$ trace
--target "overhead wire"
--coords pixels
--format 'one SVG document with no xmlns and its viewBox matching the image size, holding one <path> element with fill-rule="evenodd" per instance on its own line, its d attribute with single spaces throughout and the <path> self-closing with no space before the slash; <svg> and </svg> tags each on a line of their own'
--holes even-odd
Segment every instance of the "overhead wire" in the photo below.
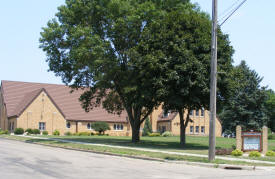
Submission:
<svg viewBox="0 0 275 179">
<path fill-rule="evenodd" d="M 229 14 L 228 12 L 227 15 L 223 17 L 223 18 L 218 21 L 221 22 L 220 25 L 221 27 L 235 12 L 248 0 L 243 0 L 236 8 L 231 10 Z"/>
<path fill-rule="evenodd" d="M 238 4 L 239 1 L 242 1 L 240 0 L 236 0 L 233 4 L 226 9 L 220 14 L 219 13 L 218 17 L 223 17 L 223 19 L 226 15 L 224 14 L 229 14 L 228 11 L 230 10 L 231 13 L 233 7 L 237 4 Z"/>
</svg>

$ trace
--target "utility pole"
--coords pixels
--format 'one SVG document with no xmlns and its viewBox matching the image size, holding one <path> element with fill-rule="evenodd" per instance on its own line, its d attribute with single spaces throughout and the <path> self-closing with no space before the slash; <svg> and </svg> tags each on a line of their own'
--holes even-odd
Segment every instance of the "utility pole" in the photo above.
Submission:
<svg viewBox="0 0 275 179">
<path fill-rule="evenodd" d="M 209 148 L 208 157 L 209 161 L 211 161 L 215 159 L 215 149 L 216 141 L 215 130 L 216 110 L 216 101 L 217 71 L 217 1 L 219 0 L 212 0 L 212 32 L 211 51 L 211 72 L 210 91 L 210 113 L 209 132 Z"/>
</svg>

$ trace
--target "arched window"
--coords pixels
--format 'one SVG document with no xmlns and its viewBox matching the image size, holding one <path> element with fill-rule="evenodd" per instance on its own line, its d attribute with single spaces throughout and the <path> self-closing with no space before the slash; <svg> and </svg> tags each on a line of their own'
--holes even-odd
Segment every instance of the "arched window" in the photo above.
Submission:
<svg viewBox="0 0 275 179">
<path fill-rule="evenodd" d="M 87 129 L 91 129 L 91 124 L 89 122 L 87 125 Z"/>
<path fill-rule="evenodd" d="M 201 116 L 204 116 L 205 111 L 203 107 L 201 110 Z"/>
<path fill-rule="evenodd" d="M 118 125 L 114 124 L 113 129 L 116 130 L 117 130 L 117 126 Z"/>
<path fill-rule="evenodd" d="M 71 126 L 70 122 L 67 122 L 66 125 L 67 128 L 70 128 Z"/>
</svg>

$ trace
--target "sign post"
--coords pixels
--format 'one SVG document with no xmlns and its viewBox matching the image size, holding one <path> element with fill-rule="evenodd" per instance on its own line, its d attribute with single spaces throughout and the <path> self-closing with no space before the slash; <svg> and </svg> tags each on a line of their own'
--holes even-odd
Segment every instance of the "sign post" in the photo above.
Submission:
<svg viewBox="0 0 275 179">
<path fill-rule="evenodd" d="M 266 154 L 266 153 L 268 149 L 268 128 L 265 126 L 263 127 L 261 131 L 242 131 L 242 130 L 241 126 L 237 126 L 236 129 L 236 149 L 241 150 L 244 152 L 254 151 L 258 151 L 262 153 L 262 154 Z"/>
</svg>

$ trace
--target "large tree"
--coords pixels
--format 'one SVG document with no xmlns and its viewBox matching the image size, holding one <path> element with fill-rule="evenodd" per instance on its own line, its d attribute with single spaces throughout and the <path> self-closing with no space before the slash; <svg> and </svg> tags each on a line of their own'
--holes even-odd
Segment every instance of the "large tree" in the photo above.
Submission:
<svg viewBox="0 0 275 179">
<path fill-rule="evenodd" d="M 234 133 L 236 125 L 240 125 L 246 130 L 257 130 L 263 127 L 262 126 L 267 124 L 267 112 L 265 104 L 267 99 L 267 95 L 264 87 L 260 86 L 262 79 L 255 71 L 250 69 L 243 60 L 238 66 L 236 66 L 232 72 L 232 86 L 235 88 L 232 92 L 231 96 L 226 104 L 222 108 L 219 116 L 222 122 L 223 129 L 225 133 Z"/>
<path fill-rule="evenodd" d="M 180 117 L 180 137 L 181 145 L 184 146 L 185 142 L 185 130 L 190 120 L 189 115 L 190 111 L 194 109 L 199 109 L 203 107 L 207 109 L 209 105 L 210 94 L 209 86 L 210 82 L 211 26 L 210 16 L 200 11 L 196 6 L 188 5 L 186 6 L 182 6 L 166 15 L 163 19 L 162 23 L 152 23 L 147 36 L 144 42 L 145 45 L 141 46 L 140 53 L 145 53 L 148 51 L 155 52 L 163 65 L 161 71 L 161 77 L 163 88 L 163 93 L 164 109 L 178 112 Z M 219 88 L 217 97 L 223 101 L 228 97 L 228 88 L 229 80 L 227 75 L 232 69 L 232 59 L 233 49 L 230 45 L 227 35 L 224 35 L 219 29 L 218 38 L 218 71 L 222 73 L 218 77 L 218 84 Z M 188 113 L 185 119 L 185 110 Z"/>
<path fill-rule="evenodd" d="M 120 114 L 122 110 L 126 110 L 132 129 L 132 142 L 139 142 L 139 135 L 140 125 L 153 110 L 157 106 L 160 104 L 159 97 L 163 92 L 160 74 L 163 64 L 159 62 L 159 55 L 157 52 L 145 51 L 139 54 L 138 49 L 145 48 L 150 42 L 146 42 L 144 32 L 148 35 L 153 35 L 148 33 L 151 23 L 162 23 L 162 19 L 167 13 L 172 12 L 179 7 L 185 6 L 188 0 L 84 0 L 66 0 L 66 4 L 59 7 L 55 18 L 49 21 L 47 25 L 41 33 L 40 46 L 46 53 L 50 71 L 61 77 L 64 83 L 75 89 L 86 87 L 86 90 L 80 98 L 83 107 L 87 111 L 102 104 L 105 109 L 109 112 Z"/>
<path fill-rule="evenodd" d="M 268 118 L 268 126 L 274 133 L 275 131 L 275 95 L 274 91 L 270 89 L 266 91 L 267 95 L 267 97 L 266 104 L 265 104 L 267 112 Z"/>
</svg>

